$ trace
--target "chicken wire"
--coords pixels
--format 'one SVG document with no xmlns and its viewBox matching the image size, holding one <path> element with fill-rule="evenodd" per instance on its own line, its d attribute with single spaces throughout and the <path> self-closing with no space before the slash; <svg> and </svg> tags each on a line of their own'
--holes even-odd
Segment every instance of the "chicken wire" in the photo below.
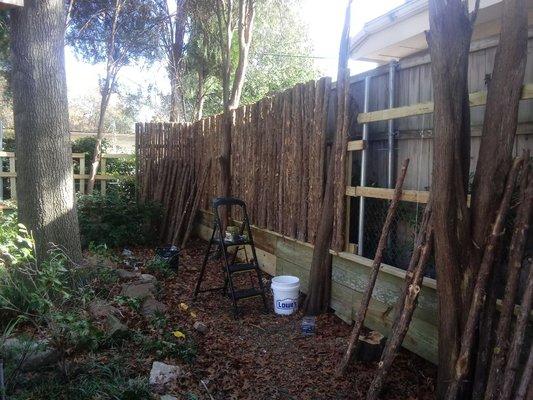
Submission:
<svg viewBox="0 0 533 400">
<path fill-rule="evenodd" d="M 401 201 L 399 204 L 397 211 L 393 221 L 383 256 L 383 263 L 391 265 L 403 269 L 407 269 L 413 249 L 415 238 L 422 221 L 422 215 L 424 211 L 425 204 Z M 368 258 L 373 258 L 377 249 L 378 244 L 382 229 L 384 225 L 390 202 L 389 200 L 370 198 L 365 198 L 365 221 L 363 255 Z M 426 276 L 434 277 L 434 263 L 431 259 L 426 269 Z"/>
</svg>

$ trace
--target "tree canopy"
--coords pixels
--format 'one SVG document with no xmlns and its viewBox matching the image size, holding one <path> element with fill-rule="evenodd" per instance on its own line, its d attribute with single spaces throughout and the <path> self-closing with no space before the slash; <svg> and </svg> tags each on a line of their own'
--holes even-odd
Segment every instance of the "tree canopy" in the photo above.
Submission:
<svg viewBox="0 0 533 400">
<path fill-rule="evenodd" d="M 93 0 L 91 1 L 76 1 L 73 5 L 66 37 L 68 44 L 86 61 L 93 64 L 106 62 L 109 56 L 122 65 L 126 65 L 144 60 L 153 60 L 158 56 L 159 48 L 159 37 L 158 26 L 162 23 L 156 0 Z M 109 38 L 110 34 L 114 35 L 111 47 Z"/>
<path fill-rule="evenodd" d="M 312 50 L 307 28 L 297 13 L 300 0 L 281 1 L 277 0 L 263 0 L 257 2 L 254 30 L 241 102 L 245 104 L 252 103 L 270 94 L 309 80 L 317 78 L 319 72 L 308 58 Z M 198 87 L 199 80 L 203 78 L 204 114 L 209 115 L 219 113 L 223 110 L 221 72 L 221 56 L 217 38 L 218 32 L 214 7 L 208 7 L 208 2 L 188 2 L 188 40 L 185 46 L 184 99 L 190 120 L 197 105 Z M 231 55 L 232 71 L 236 68 L 238 57 L 238 46 L 233 46 L 234 50 Z M 237 35 L 233 35 L 232 41 L 238 41 Z"/>
</svg>

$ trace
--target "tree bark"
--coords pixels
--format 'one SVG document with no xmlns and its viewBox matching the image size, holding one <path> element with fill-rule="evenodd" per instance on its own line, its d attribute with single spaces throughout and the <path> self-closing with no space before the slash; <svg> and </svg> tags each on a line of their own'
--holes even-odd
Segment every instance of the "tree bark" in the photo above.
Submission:
<svg viewBox="0 0 533 400">
<path fill-rule="evenodd" d="M 472 30 L 472 22 L 465 2 L 458 0 L 444 2 L 437 0 L 429 0 L 430 30 L 426 35 L 432 60 L 431 67 L 434 96 L 434 150 L 432 180 L 433 206 L 433 221 L 435 241 L 435 258 L 437 271 L 439 351 L 438 380 L 439 399 L 446 393 L 447 384 L 451 379 L 458 351 L 463 320 L 462 289 L 461 291 L 462 273 L 468 264 L 468 252 L 464 243 L 469 243 L 469 211 L 467 207 L 467 191 L 470 156 L 470 122 L 467 78 L 468 60 Z"/>
<path fill-rule="evenodd" d="M 476 327 L 481 309 L 485 300 L 485 295 L 484 291 L 493 266 L 497 246 L 503 232 L 504 224 L 510 205 L 512 195 L 517 175 L 525 159 L 521 158 L 514 161 L 511 171 L 508 174 L 507 179 L 506 188 L 492 227 L 492 231 L 487 241 L 482 260 L 477 276 L 476 282 L 472 296 L 472 302 L 469 309 L 468 316 L 461 339 L 460 349 L 454 370 L 454 375 L 448 387 L 446 398 L 448 400 L 455 400 L 460 392 L 463 382 L 469 372 L 471 361 L 471 353 L 474 343 L 476 331 Z"/>
<path fill-rule="evenodd" d="M 304 305 L 304 311 L 306 315 L 319 315 L 328 311 L 331 291 L 331 269 L 332 257 L 329 252 L 333 229 L 333 216 L 334 212 L 333 203 L 334 196 L 333 191 L 333 177 L 334 171 L 333 152 L 332 150 L 327 170 L 326 182 L 322 202 L 319 222 L 310 270 L 308 293 Z"/>
<path fill-rule="evenodd" d="M 245 79 L 246 72 L 250 47 L 252 38 L 253 26 L 255 15 L 254 0 L 240 0 L 239 5 L 239 19 L 238 23 L 239 43 L 239 55 L 238 62 L 233 80 L 232 92 L 229 101 L 229 109 L 234 110 L 239 106 Z"/>
<path fill-rule="evenodd" d="M 394 194 L 388 210 L 385 222 L 381 233 L 376 252 L 371 268 L 369 280 L 359 307 L 357 313 L 349 340 L 347 348 L 341 361 L 336 371 L 336 376 L 342 376 L 344 373 L 354 351 L 355 351 L 365 318 L 375 284 L 380 268 L 383 255 L 387 242 L 388 237 L 396 212 L 400 199 L 403 185 L 410 159 L 406 159 L 403 163 L 402 167 L 397 179 Z"/>
<path fill-rule="evenodd" d="M 67 92 L 64 62 L 64 35 L 65 19 L 64 2 L 60 0 L 26 0 L 23 8 L 12 11 L 12 23 L 11 42 L 13 66 L 12 80 L 17 156 L 17 184 L 19 220 L 33 232 L 35 238 L 38 262 L 45 258 L 50 242 L 60 246 L 72 260 L 79 261 L 82 257 L 81 253 L 78 220 L 74 200 L 72 180 L 72 162 L 71 147 L 68 128 L 68 113 Z"/>
<path fill-rule="evenodd" d="M 185 120 L 183 105 L 183 90 L 181 82 L 181 77 L 183 70 L 182 62 L 184 50 L 184 42 L 186 26 L 186 0 L 176 0 L 176 10 L 174 28 L 174 35 L 169 53 L 169 70 L 171 86 L 171 96 L 170 119 L 171 122 L 184 122 Z"/>
<path fill-rule="evenodd" d="M 321 205 L 321 210 L 316 235 L 310 274 L 309 289 L 304 308 L 306 315 L 316 315 L 328 312 L 331 289 L 331 266 L 332 258 L 329 252 L 331 245 L 334 226 L 335 204 L 335 189 L 336 169 L 345 167 L 344 163 L 336 166 L 336 161 L 341 159 L 340 153 L 346 151 L 345 145 L 348 134 L 349 88 L 349 71 L 348 66 L 350 21 L 352 0 L 348 0 L 345 15 L 344 25 L 339 48 L 339 57 L 337 77 L 337 86 L 336 131 L 326 172 L 326 180 Z"/>
<path fill-rule="evenodd" d="M 532 212 L 531 201 L 533 197 L 533 179 L 529 178 L 530 174 L 529 165 L 523 168 L 520 193 L 520 203 L 518 207 L 513 234 L 509 250 L 509 259 L 507 269 L 507 279 L 500 313 L 500 317 L 497 327 L 494 351 L 492 357 L 485 395 L 486 400 L 496 399 L 499 392 L 499 387 L 502 381 L 503 369 L 505 365 L 505 359 L 508 349 L 508 340 L 513 314 L 519 278 L 528 230 Z"/>
<path fill-rule="evenodd" d="M 464 280 L 465 305 L 470 304 L 469 294 L 474 284 L 490 228 L 491 214 L 497 207 L 502 195 L 506 177 L 512 162 L 512 153 L 518 120 L 517 117 L 527 58 L 528 25 L 527 21 L 526 0 L 504 0 L 501 21 L 500 43 L 497 49 L 493 71 L 489 85 L 478 160 L 473 182 L 471 209 L 471 238 L 470 261 Z"/>
</svg>

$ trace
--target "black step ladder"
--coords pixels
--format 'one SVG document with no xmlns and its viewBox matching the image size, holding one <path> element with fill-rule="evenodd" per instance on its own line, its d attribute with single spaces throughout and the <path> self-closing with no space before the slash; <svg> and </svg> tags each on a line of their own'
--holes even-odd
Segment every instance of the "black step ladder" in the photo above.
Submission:
<svg viewBox="0 0 533 400">
<path fill-rule="evenodd" d="M 238 318 L 239 312 L 237 302 L 242 299 L 261 296 L 265 312 L 268 312 L 267 302 L 265 292 L 261 271 L 259 267 L 245 202 L 237 198 L 229 197 L 218 197 L 213 200 L 214 225 L 212 234 L 209 241 L 195 289 L 193 299 L 196 300 L 199 293 L 220 290 L 226 295 L 229 286 L 229 295 L 232 300 L 235 318 Z M 207 264 L 210 258 L 214 254 L 221 255 L 224 263 L 224 285 L 220 287 L 201 289 L 201 285 L 203 280 Z M 231 206 L 241 207 L 243 216 L 243 222 L 240 227 L 239 234 L 234 236 L 233 240 L 228 240 L 223 231 L 223 225 L 220 217 L 219 208 L 225 206 L 229 209 Z M 233 280 L 234 275 L 245 272 L 251 273 L 255 271 L 259 284 L 259 288 L 255 288 L 251 279 L 252 287 L 244 289 L 236 290 Z M 237 262 L 237 254 L 242 247 L 244 249 L 246 256 L 245 262 Z M 253 258 L 247 261 L 246 245 L 250 246 Z M 228 254 L 228 248 L 236 247 L 234 254 Z"/>
</svg>

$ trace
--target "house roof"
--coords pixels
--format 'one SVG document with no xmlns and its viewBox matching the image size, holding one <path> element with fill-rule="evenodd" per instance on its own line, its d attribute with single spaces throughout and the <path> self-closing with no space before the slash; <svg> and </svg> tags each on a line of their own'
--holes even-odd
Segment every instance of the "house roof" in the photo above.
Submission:
<svg viewBox="0 0 533 400">
<path fill-rule="evenodd" d="M 0 0 L 0 10 L 5 9 L 12 8 L 18 6 L 23 6 L 24 4 L 24 0 Z"/>
<path fill-rule="evenodd" d="M 406 3 L 365 24 L 361 31 L 351 38 L 351 59 L 377 62 L 382 63 L 400 59 L 427 49 L 427 45 L 425 37 L 425 31 L 429 30 L 429 19 L 428 0 L 407 0 Z M 472 40 L 476 41 L 498 35 L 500 31 L 500 20 L 502 4 L 502 0 L 480 0 L 480 6 L 474 29 Z M 527 8 L 529 24 L 533 26 L 533 0 L 527 0 Z M 475 2 L 470 1 L 469 5 L 472 10 Z"/>
</svg>

